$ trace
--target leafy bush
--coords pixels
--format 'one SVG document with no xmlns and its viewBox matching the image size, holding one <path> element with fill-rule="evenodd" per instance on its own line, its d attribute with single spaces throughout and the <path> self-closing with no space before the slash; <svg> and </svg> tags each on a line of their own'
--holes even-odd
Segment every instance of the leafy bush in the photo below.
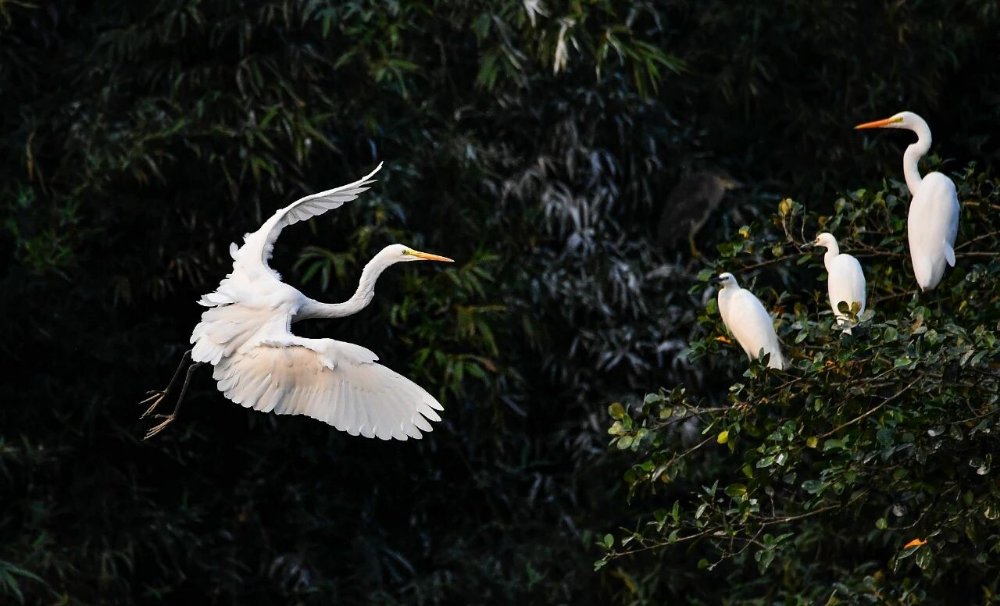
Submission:
<svg viewBox="0 0 1000 606">
<path fill-rule="evenodd" d="M 1000 182 L 970 168 L 955 178 L 962 207 L 958 262 L 934 292 L 919 292 L 912 274 L 906 242 L 906 212 L 910 197 L 903 183 L 858 190 L 836 200 L 829 216 L 790 200 L 782 201 L 769 223 L 745 226 L 737 239 L 719 246 L 721 257 L 701 277 L 732 270 L 776 313 L 776 325 L 793 365 L 785 372 L 771 371 L 756 360 L 728 389 L 698 398 L 679 386 L 648 394 L 638 407 L 611 406 L 613 446 L 633 453 L 634 462 L 625 475 L 631 498 L 653 508 L 635 527 L 601 540 L 608 553 L 598 564 L 638 565 L 627 557 L 647 552 L 661 553 L 661 576 L 648 580 L 651 592 L 686 584 L 694 597 L 710 602 L 754 598 L 763 602 L 810 603 L 867 600 L 909 604 L 924 601 L 969 602 L 996 594 L 1000 577 L 1000 490 L 993 465 L 1000 428 L 1000 237 L 995 219 L 1000 208 Z M 837 325 L 828 307 L 822 253 L 800 248 L 818 231 L 830 231 L 840 238 L 841 250 L 858 256 L 866 272 L 870 305 L 850 335 Z M 684 355 L 722 370 L 747 366 L 744 353 L 727 339 L 713 299 L 699 320 L 703 332 Z M 725 586 L 704 581 L 725 578 Z"/>
</svg>

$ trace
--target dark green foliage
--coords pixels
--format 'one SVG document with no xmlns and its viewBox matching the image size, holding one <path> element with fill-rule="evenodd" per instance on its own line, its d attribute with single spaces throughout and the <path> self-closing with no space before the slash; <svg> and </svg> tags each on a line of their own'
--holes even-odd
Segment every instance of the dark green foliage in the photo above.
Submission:
<svg viewBox="0 0 1000 606">
<path fill-rule="evenodd" d="M 694 569 L 706 568 L 697 579 L 727 577 L 729 599 L 762 597 L 794 604 L 879 598 L 893 603 L 969 602 L 998 592 L 1000 493 L 992 467 L 1000 407 L 1000 237 L 994 220 L 1000 203 L 1000 183 L 970 169 L 957 177 L 963 211 L 957 265 L 935 291 L 919 293 L 905 251 L 905 209 L 910 197 L 902 183 L 877 192 L 858 190 L 834 203 L 834 215 L 820 217 L 788 199 L 781 202 L 769 225 L 749 225 L 738 240 L 718 246 L 723 254 L 712 271 L 768 267 L 753 289 L 778 310 L 778 329 L 792 363 L 787 372 L 770 372 L 756 360 L 724 397 L 692 398 L 682 387 L 647 395 L 639 409 L 611 406 L 613 445 L 636 453 L 637 460 L 625 475 L 633 499 L 662 504 L 638 526 L 605 546 L 609 551 L 600 566 L 629 554 L 673 549 L 686 556 L 675 575 L 662 574 L 652 585 L 682 584 Z M 821 253 L 803 252 L 799 235 L 820 230 L 839 234 L 842 251 L 854 253 L 866 267 L 869 305 L 850 335 L 838 328 L 828 307 Z M 714 304 L 709 306 L 701 338 L 690 343 L 689 356 L 743 366 L 745 357 L 726 341 Z M 682 440 L 684 423 L 694 424 L 699 435 Z"/>
<path fill-rule="evenodd" d="M 848 126 L 910 108 L 929 119 L 940 157 L 996 163 L 997 75 L 990 49 L 1000 17 L 996 2 L 848 4 L 838 1 L 734 2 L 583 2 L 252 0 L 0 2 L 0 247 L 7 262 L 0 281 L 0 362 L 0 601 L 94 603 L 177 602 L 577 603 L 681 596 L 714 601 L 731 589 L 722 582 L 706 588 L 689 566 L 639 561 L 593 573 L 594 537 L 636 520 L 619 479 L 629 461 L 606 454 L 605 404 L 662 385 L 685 384 L 688 399 L 717 394 L 716 377 L 742 367 L 742 359 L 697 355 L 706 330 L 696 264 L 657 255 L 650 226 L 670 188 L 688 171 L 717 165 L 748 186 L 702 232 L 704 251 L 735 237 L 733 226 L 763 220 L 780 197 L 828 200 L 831 192 L 898 174 L 902 135 L 862 138 Z M 290 282 L 320 300 L 344 300 L 368 256 L 396 240 L 459 260 L 449 269 L 395 268 L 381 280 L 374 305 L 349 321 L 305 324 L 297 330 L 361 343 L 442 398 L 446 420 L 421 444 L 386 444 L 350 438 L 313 421 L 249 413 L 225 400 L 201 370 L 179 422 L 155 441 L 143 444 L 135 401 L 168 380 L 201 310 L 194 302 L 228 271 L 228 245 L 295 197 L 358 178 L 382 159 L 387 162 L 377 186 L 346 208 L 283 233 L 275 262 Z M 937 318 L 933 303 L 898 301 Z M 761 275 L 761 286 L 792 278 L 778 271 Z M 764 384 L 747 380 L 745 399 L 757 397 Z M 887 251 L 871 234 L 853 240 Z M 744 595 L 764 595 L 767 586 L 750 583 Z"/>
</svg>

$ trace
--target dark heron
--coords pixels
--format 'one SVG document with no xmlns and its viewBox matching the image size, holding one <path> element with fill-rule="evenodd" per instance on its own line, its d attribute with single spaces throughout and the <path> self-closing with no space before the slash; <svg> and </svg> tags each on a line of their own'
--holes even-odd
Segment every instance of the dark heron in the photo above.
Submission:
<svg viewBox="0 0 1000 606">
<path fill-rule="evenodd" d="M 741 184 L 725 174 L 707 171 L 702 171 L 687 176 L 680 180 L 670 193 L 661 211 L 658 229 L 658 241 L 665 250 L 675 250 L 686 237 L 693 257 L 701 256 L 695 244 L 694 237 L 715 211 L 725 195 L 726 191 L 738 188 Z"/>
</svg>

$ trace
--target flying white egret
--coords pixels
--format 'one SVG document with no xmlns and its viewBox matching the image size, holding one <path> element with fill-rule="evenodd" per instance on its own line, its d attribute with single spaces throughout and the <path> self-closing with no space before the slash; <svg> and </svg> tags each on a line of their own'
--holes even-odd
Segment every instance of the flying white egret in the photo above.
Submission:
<svg viewBox="0 0 1000 606">
<path fill-rule="evenodd" d="M 886 128 L 909 129 L 918 135 L 917 142 L 908 146 L 904 154 L 903 162 L 905 179 L 912 198 L 908 215 L 908 241 L 916 280 L 923 291 L 934 289 L 942 279 L 946 265 L 955 266 L 954 246 L 957 234 L 960 209 L 955 186 L 950 178 L 935 171 L 921 178 L 918 167 L 918 161 L 929 149 L 932 141 L 930 129 L 921 117 L 911 112 L 905 111 L 886 119 L 858 125 L 854 129 Z"/>
<path fill-rule="evenodd" d="M 840 302 L 846 303 L 849 309 L 856 303 L 860 304 L 859 316 L 866 308 L 866 282 L 861 265 L 856 258 L 848 254 L 840 253 L 837 241 L 831 233 L 822 233 L 817 236 L 813 244 L 820 247 L 825 247 L 827 251 L 824 256 L 824 264 L 828 273 L 828 287 L 829 301 L 834 314 L 839 324 L 848 323 L 848 317 L 837 308 Z"/>
<path fill-rule="evenodd" d="M 718 294 L 718 306 L 724 323 L 750 358 L 755 359 L 765 353 L 770 355 L 768 366 L 777 369 L 782 369 L 785 365 L 772 319 L 757 297 L 747 290 L 740 287 L 732 273 L 725 272 L 710 281 L 723 285 Z"/>
<path fill-rule="evenodd" d="M 320 303 L 281 281 L 281 276 L 267 264 L 275 242 L 284 227 L 322 214 L 357 198 L 383 164 L 359 181 L 309 196 L 277 211 L 258 231 L 245 235 L 243 247 L 232 244 L 233 269 L 215 291 L 203 296 L 199 303 L 207 307 L 191 336 L 192 349 L 187 352 L 166 390 L 153 392 L 143 403 L 153 401 L 143 418 L 152 413 L 176 385 L 186 362 L 191 360 L 174 411 L 147 433 L 146 438 L 156 435 L 175 419 L 194 369 L 203 364 L 212 364 L 218 389 L 233 402 L 260 411 L 314 417 L 352 435 L 404 440 L 432 431 L 429 421 L 441 420 L 435 410 L 444 410 L 437 400 L 416 384 L 376 362 L 378 356 L 361 346 L 331 339 L 313 339 L 296 336 L 289 330 L 292 323 L 305 319 L 346 317 L 362 310 L 373 300 L 375 282 L 386 268 L 396 263 L 422 260 L 452 262 L 448 258 L 413 250 L 397 243 L 383 248 L 363 269 L 356 293 L 345 303 Z"/>
</svg>

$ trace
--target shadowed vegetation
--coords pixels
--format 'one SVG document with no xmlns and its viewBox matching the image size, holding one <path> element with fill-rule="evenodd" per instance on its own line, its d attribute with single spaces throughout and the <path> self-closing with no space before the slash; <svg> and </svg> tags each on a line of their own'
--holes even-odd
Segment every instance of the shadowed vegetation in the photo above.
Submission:
<svg viewBox="0 0 1000 606">
<path fill-rule="evenodd" d="M 905 197 L 878 184 L 899 171 L 906 135 L 860 136 L 849 125 L 907 109 L 922 113 L 937 136 L 933 150 L 947 172 L 978 163 L 959 191 L 965 204 L 959 244 L 985 234 L 997 201 L 985 173 L 996 164 L 1000 82 L 992 45 L 1000 18 L 996 1 L 880 3 L 582 2 L 252 0 L 0 2 L 0 189 L 4 379 L 0 395 L 0 601 L 84 604 L 113 603 L 598 603 L 774 597 L 779 564 L 792 568 L 783 596 L 810 601 L 839 581 L 854 592 L 893 555 L 905 533 L 878 529 L 865 517 L 815 516 L 810 535 L 775 540 L 760 577 L 755 545 L 737 557 L 715 543 L 618 559 L 594 573 L 605 534 L 637 529 L 656 511 L 683 502 L 674 525 L 691 533 L 695 483 L 744 484 L 747 495 L 728 495 L 736 509 L 770 485 L 785 517 L 818 510 L 869 488 L 861 504 L 891 529 L 964 490 L 931 494 L 916 471 L 918 448 L 945 451 L 935 464 L 991 455 L 985 435 L 961 425 L 965 440 L 926 434 L 996 405 L 958 387 L 933 401 L 928 415 L 871 416 L 850 426 L 857 441 L 831 451 L 802 444 L 893 395 L 907 375 L 835 406 L 829 395 L 805 394 L 758 370 L 742 379 L 743 356 L 720 357 L 718 318 L 706 314 L 701 270 L 759 265 L 765 304 L 784 303 L 781 337 L 799 348 L 797 372 L 820 380 L 819 356 L 864 349 L 863 369 L 830 373 L 829 391 L 854 374 L 884 371 L 871 349 L 887 340 L 894 360 L 910 347 L 911 372 L 927 370 L 940 357 L 960 364 L 947 379 L 924 372 L 914 390 L 967 381 L 995 357 L 961 360 L 954 339 L 987 339 L 996 322 L 995 261 L 961 258 L 935 299 L 911 297 L 903 258 L 862 259 L 873 287 L 872 340 L 844 343 L 808 291 L 820 269 L 801 265 L 770 215 L 780 199 L 793 198 L 796 229 L 814 229 L 821 214 L 848 244 L 901 254 Z M 345 321 L 305 323 L 298 330 L 360 343 L 441 398 L 445 420 L 421 443 L 383 443 L 345 436 L 316 421 L 251 413 L 225 400 L 202 370 L 177 423 L 146 444 L 136 404 L 146 390 L 165 386 L 201 310 L 194 302 L 229 270 L 228 245 L 297 197 L 356 179 L 386 160 L 376 187 L 334 214 L 285 230 L 274 263 L 290 283 L 319 300 L 346 300 L 366 259 L 386 243 L 400 242 L 457 259 L 439 272 L 398 268 L 381 280 L 373 306 Z M 606 407 L 666 387 L 646 408 L 726 407 L 697 416 L 732 435 L 733 454 L 693 452 L 697 475 L 649 493 L 639 469 L 669 445 L 645 437 L 620 453 L 622 433 L 609 452 L 607 426 L 640 413 Z M 665 198 L 682 175 L 716 167 L 745 185 L 727 196 L 697 237 L 706 262 L 659 251 L 655 231 Z M 978 582 L 996 569 L 976 562 L 987 539 L 975 534 L 976 549 L 934 550 L 933 568 L 912 569 L 924 546 L 902 559 L 902 575 L 938 601 L 962 581 Z M 904 519 L 893 518 L 887 487 L 872 491 L 878 469 L 851 480 L 851 457 L 915 442 L 883 470 L 909 501 Z M 739 480 L 740 468 L 787 451 L 794 461 L 753 472 L 767 482 Z M 813 431 L 764 438 L 808 413 Z M 993 497 L 984 486 L 954 512 L 972 511 Z M 782 403 L 729 412 L 728 404 L 764 398 Z M 714 500 L 707 525 L 733 524 Z M 943 510 L 921 520 L 921 537 L 949 514 Z M 996 239 L 983 238 L 958 252 L 991 251 Z M 752 519 L 731 527 L 742 538 L 758 531 Z M 775 475 L 787 465 L 803 469 L 788 483 Z M 920 316 L 939 341 L 909 327 Z M 642 540 L 665 541 L 666 524 Z M 862 555 L 847 553 L 861 543 L 879 546 Z M 902 397 L 882 406 L 886 415 L 904 404 Z M 699 572 L 699 558 L 724 564 Z"/>
</svg>

